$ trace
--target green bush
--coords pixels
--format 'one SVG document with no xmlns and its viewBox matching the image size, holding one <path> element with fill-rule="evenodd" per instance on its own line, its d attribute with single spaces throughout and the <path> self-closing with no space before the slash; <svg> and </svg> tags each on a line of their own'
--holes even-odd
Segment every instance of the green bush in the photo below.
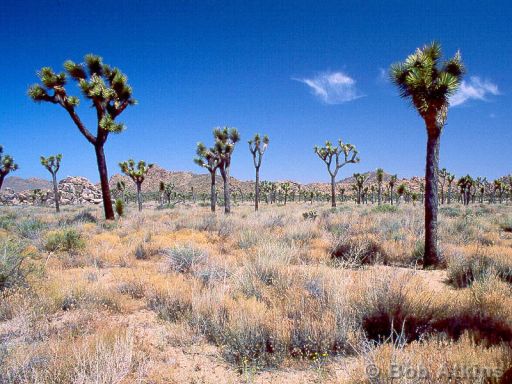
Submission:
<svg viewBox="0 0 512 384">
<path fill-rule="evenodd" d="M 4 240 L 0 244 L 0 291 L 20 283 L 24 280 L 24 275 L 21 267 L 24 257 L 22 256 L 23 246 L 22 244 L 13 240 Z"/>
<path fill-rule="evenodd" d="M 66 251 L 70 253 L 75 253 L 85 248 L 85 242 L 82 237 L 80 233 L 74 229 L 66 229 L 59 231 L 51 233 L 47 236 L 45 246 L 45 250 L 52 252 L 57 251 Z"/>
<path fill-rule="evenodd" d="M 19 222 L 16 225 L 16 229 L 20 236 L 24 238 L 30 239 L 34 239 L 38 237 L 42 230 L 47 226 L 42 222 L 34 218 L 30 218 Z"/>
<path fill-rule="evenodd" d="M 124 214 L 124 204 L 123 200 L 118 198 L 118 199 L 115 200 L 115 210 L 119 217 L 122 217 Z"/>
<path fill-rule="evenodd" d="M 191 272 L 194 266 L 201 263 L 205 262 L 207 258 L 207 253 L 199 249 L 189 246 L 177 246 L 170 249 L 165 250 L 164 252 L 167 256 L 167 262 L 170 270 L 173 270 L 177 272 L 184 273 Z"/>
</svg>

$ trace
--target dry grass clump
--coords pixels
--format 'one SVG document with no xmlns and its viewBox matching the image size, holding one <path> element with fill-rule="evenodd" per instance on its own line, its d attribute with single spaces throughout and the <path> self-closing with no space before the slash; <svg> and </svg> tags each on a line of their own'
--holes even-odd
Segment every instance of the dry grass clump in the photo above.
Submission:
<svg viewBox="0 0 512 384">
<path fill-rule="evenodd" d="M 208 260 L 208 255 L 205 251 L 186 244 L 185 246 L 178 246 L 163 251 L 166 257 L 166 266 L 168 270 L 175 271 L 179 273 L 189 273 L 200 264 L 204 264 Z"/>
<path fill-rule="evenodd" d="M 462 384 L 487 383 L 504 383 L 509 382 L 501 378 L 511 368 L 512 350 L 505 345 L 498 345 L 487 347 L 476 344 L 469 335 L 464 335 L 457 341 L 435 337 L 426 340 L 416 341 L 406 345 L 385 343 L 379 345 L 375 348 L 371 347 L 359 357 L 357 362 L 350 367 L 348 378 L 341 382 L 348 383 L 386 383 L 390 382 L 400 384 L 426 384 L 437 383 L 441 384 L 458 383 Z"/>
<path fill-rule="evenodd" d="M 512 283 L 512 250 L 508 247 L 493 247 L 471 246 L 467 246 L 463 248 L 458 248 L 451 252 L 447 261 L 447 266 L 448 278 L 453 285 L 459 288 L 470 286 L 474 281 L 481 280 L 485 280 L 490 276 L 494 275 L 505 281 Z"/>
</svg>

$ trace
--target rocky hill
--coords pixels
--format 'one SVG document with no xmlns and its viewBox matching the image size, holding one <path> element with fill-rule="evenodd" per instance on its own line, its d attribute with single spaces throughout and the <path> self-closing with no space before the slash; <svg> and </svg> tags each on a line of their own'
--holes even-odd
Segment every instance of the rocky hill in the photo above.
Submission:
<svg viewBox="0 0 512 384">
<path fill-rule="evenodd" d="M 61 198 L 61 205 L 100 204 L 102 201 L 100 188 L 93 184 L 87 179 L 83 177 L 67 177 L 59 182 L 59 191 Z M 50 206 L 54 204 L 53 186 L 51 189 L 43 189 L 37 188 L 17 192 L 10 188 L 2 188 L 0 195 L 0 204 L 5 205 L 35 205 Z"/>
<path fill-rule="evenodd" d="M 10 176 L 5 179 L 2 188 L 9 188 L 15 192 L 19 192 L 28 190 L 41 189 L 52 189 L 52 183 L 48 180 L 37 178 L 29 178 L 25 179 L 20 177 L 14 176 Z"/>
</svg>

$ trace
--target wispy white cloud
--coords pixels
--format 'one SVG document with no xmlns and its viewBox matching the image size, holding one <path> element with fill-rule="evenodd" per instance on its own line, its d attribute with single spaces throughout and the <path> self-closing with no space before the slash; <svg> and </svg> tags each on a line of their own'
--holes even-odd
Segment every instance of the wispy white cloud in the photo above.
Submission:
<svg viewBox="0 0 512 384">
<path fill-rule="evenodd" d="M 351 101 L 364 96 L 357 88 L 355 80 L 343 72 L 323 72 L 312 78 L 294 78 L 292 79 L 306 84 L 311 89 L 312 93 L 324 102 L 328 104 L 340 104 Z"/>
<path fill-rule="evenodd" d="M 457 93 L 452 96 L 449 103 L 453 106 L 461 105 L 469 100 L 486 100 L 486 96 L 491 95 L 500 95 L 499 90 L 497 85 L 487 80 L 483 80 L 477 76 L 473 76 L 467 81 L 463 80 Z"/>
<path fill-rule="evenodd" d="M 377 79 L 378 82 L 381 83 L 387 83 L 389 80 L 388 74 L 387 70 L 381 67 L 378 68 L 379 72 Z"/>
</svg>

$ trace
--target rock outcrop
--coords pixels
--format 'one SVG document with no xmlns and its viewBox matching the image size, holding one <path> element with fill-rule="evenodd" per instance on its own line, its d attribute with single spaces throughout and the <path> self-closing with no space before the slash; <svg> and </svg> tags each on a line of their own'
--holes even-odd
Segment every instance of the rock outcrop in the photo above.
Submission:
<svg viewBox="0 0 512 384">
<path fill-rule="evenodd" d="M 87 179 L 83 177 L 67 177 L 59 182 L 60 201 L 61 205 L 73 205 L 96 204 L 102 203 L 101 190 Z M 13 189 L 7 188 L 0 192 L 0 204 L 7 205 L 33 205 L 50 206 L 54 205 L 54 197 L 53 190 L 49 189 L 35 189 L 16 192 Z"/>
</svg>

